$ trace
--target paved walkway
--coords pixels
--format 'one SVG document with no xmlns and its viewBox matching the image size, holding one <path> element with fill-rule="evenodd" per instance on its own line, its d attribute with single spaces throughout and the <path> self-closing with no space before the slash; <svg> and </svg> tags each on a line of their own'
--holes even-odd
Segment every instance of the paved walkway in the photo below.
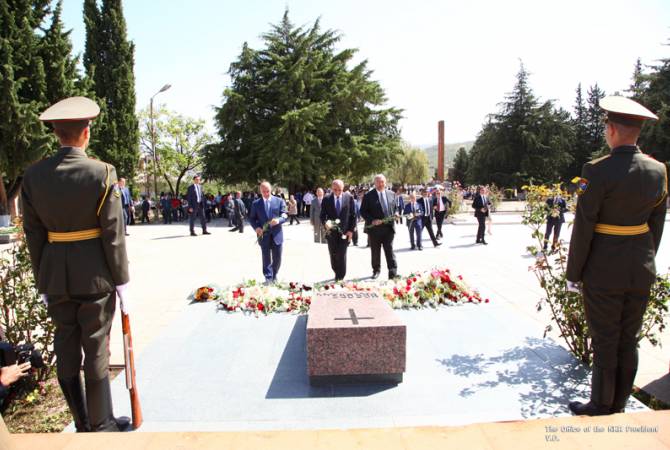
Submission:
<svg viewBox="0 0 670 450">
<path fill-rule="evenodd" d="M 132 320 L 136 353 L 140 357 L 143 350 L 188 308 L 187 297 L 193 289 L 207 283 L 217 283 L 223 286 L 236 283 L 245 278 L 262 279 L 259 249 L 249 227 L 241 234 L 228 232 L 221 220 L 209 227 L 213 234 L 208 236 L 189 237 L 186 223 L 171 225 L 141 225 L 130 227 L 128 242 L 134 302 Z M 495 304 L 506 304 L 521 316 L 531 319 L 543 327 L 549 322 L 548 311 L 536 311 L 536 303 L 544 295 L 533 273 L 527 270 L 534 260 L 524 249 L 533 243 L 528 228 L 521 225 L 501 225 L 504 220 L 520 222 L 520 216 L 498 214 L 494 217 L 493 236 L 487 236 L 488 246 L 474 245 L 476 225 L 469 214 L 455 217 L 462 225 L 446 225 L 444 245 L 435 249 L 424 235 L 424 252 L 409 251 L 409 239 L 405 227 L 399 227 L 395 244 L 400 274 L 437 267 L 448 267 L 461 274 Z M 309 222 L 303 220 L 300 225 L 285 226 L 286 240 L 280 278 L 286 280 L 322 281 L 333 278 L 326 246 L 312 243 Z M 667 350 L 642 343 L 640 365 L 636 385 L 643 386 L 667 374 L 669 361 Z M 365 278 L 371 274 L 369 249 L 364 248 L 366 241 L 365 234 L 361 233 L 361 246 L 349 249 L 347 278 Z M 112 362 L 122 363 L 120 324 L 116 323 L 113 331 Z M 659 271 L 667 271 L 670 266 L 670 246 L 665 239 L 656 260 Z M 670 346 L 670 327 L 662 334 L 662 342 Z M 385 266 L 382 262 L 382 278 L 386 276 Z M 563 238 L 569 239 L 569 231 L 565 230 Z"/>
</svg>

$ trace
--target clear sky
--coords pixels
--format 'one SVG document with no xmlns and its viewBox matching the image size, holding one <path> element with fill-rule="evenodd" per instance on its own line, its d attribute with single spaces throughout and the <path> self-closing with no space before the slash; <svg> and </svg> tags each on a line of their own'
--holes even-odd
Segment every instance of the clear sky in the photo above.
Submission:
<svg viewBox="0 0 670 450">
<path fill-rule="evenodd" d="M 291 20 L 297 25 L 310 25 L 320 16 L 323 28 L 338 29 L 343 35 L 341 47 L 357 47 L 387 93 L 389 104 L 406 110 L 401 124 L 403 138 L 414 145 L 436 144 L 437 120 L 445 120 L 447 143 L 474 139 L 487 116 L 513 87 L 521 58 L 530 74 L 530 85 L 541 99 L 555 99 L 559 105 L 571 110 L 577 85 L 580 81 L 584 88 L 597 82 L 607 93 L 628 88 L 637 57 L 647 66 L 670 54 L 670 0 L 458 0 L 329 0 L 125 0 L 124 5 L 129 37 L 136 45 L 135 67 L 138 110 L 147 107 L 151 96 L 166 82 L 173 86 L 155 100 L 183 114 L 213 122 L 213 107 L 221 104 L 221 94 L 229 82 L 226 72 L 246 41 L 256 49 L 260 44 L 259 36 L 281 20 L 285 7 L 289 7 Z M 81 0 L 64 0 L 64 23 L 71 29 L 75 52 L 83 52 L 85 39 Z"/>
</svg>

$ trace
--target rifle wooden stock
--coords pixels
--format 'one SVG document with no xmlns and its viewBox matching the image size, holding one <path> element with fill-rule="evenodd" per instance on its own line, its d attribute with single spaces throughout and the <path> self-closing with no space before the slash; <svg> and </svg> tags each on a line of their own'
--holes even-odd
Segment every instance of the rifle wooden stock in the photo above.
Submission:
<svg viewBox="0 0 670 450">
<path fill-rule="evenodd" d="M 138 429 L 142 424 L 143 420 L 139 396 L 136 381 L 133 346 L 132 345 L 132 337 L 130 325 L 129 316 L 122 313 L 122 327 L 124 343 L 124 356 L 125 364 L 126 384 L 130 394 L 133 429 Z"/>
</svg>

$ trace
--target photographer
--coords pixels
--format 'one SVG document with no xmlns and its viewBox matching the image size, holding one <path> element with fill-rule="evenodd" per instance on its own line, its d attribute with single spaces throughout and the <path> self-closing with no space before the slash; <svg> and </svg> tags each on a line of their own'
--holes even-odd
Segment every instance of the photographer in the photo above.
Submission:
<svg viewBox="0 0 670 450">
<path fill-rule="evenodd" d="M 6 351 L 14 348 L 6 342 L 0 342 L 0 358 L 2 359 L 0 362 L 0 411 L 4 409 L 5 400 L 9 394 L 10 386 L 20 379 L 29 375 L 31 367 L 30 361 L 25 362 L 20 364 L 16 362 L 14 364 L 2 365 L 7 364 L 2 357 Z"/>
</svg>

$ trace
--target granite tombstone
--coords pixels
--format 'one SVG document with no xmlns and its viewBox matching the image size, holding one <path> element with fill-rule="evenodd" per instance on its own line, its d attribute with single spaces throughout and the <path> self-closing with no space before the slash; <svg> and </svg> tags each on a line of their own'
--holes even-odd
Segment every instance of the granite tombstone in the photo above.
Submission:
<svg viewBox="0 0 670 450">
<path fill-rule="evenodd" d="M 307 323 L 307 368 L 311 385 L 346 383 L 377 382 L 400 383 L 402 379 L 406 364 L 406 327 L 397 317 L 390 305 L 379 293 L 374 291 L 362 292 L 333 291 L 319 294 L 312 300 Z"/>
</svg>

